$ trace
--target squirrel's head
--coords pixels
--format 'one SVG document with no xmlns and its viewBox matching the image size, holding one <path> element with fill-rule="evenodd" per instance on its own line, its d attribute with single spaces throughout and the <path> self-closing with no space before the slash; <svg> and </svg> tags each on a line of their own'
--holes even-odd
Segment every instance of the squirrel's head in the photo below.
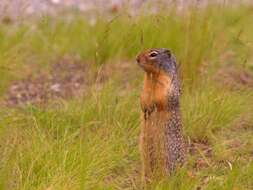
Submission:
<svg viewBox="0 0 253 190">
<path fill-rule="evenodd" d="M 142 52 L 138 55 L 136 59 L 139 66 L 145 71 L 149 73 L 159 73 L 160 71 L 164 71 L 169 72 L 176 69 L 175 60 L 171 53 L 168 49 L 161 48 L 159 49 L 149 49 Z"/>
</svg>

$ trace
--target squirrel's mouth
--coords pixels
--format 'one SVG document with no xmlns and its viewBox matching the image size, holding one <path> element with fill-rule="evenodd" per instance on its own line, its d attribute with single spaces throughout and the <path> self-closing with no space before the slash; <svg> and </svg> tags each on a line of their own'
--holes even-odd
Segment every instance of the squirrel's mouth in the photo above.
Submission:
<svg viewBox="0 0 253 190">
<path fill-rule="evenodd" d="M 136 57 L 136 61 L 137 63 L 140 67 L 144 68 L 144 64 L 145 65 L 141 60 L 140 56 L 139 55 Z"/>
<path fill-rule="evenodd" d="M 138 66 L 142 67 L 141 68 L 145 70 L 146 64 L 142 62 L 138 61 L 137 62 Z"/>
</svg>

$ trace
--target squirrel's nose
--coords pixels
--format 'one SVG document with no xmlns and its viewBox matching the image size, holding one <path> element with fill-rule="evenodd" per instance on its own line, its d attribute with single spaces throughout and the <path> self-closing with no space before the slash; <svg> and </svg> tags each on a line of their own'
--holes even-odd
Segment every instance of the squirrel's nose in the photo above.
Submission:
<svg viewBox="0 0 253 190">
<path fill-rule="evenodd" d="M 136 60 L 139 64 L 140 60 L 139 55 L 138 57 L 137 55 Z"/>
</svg>

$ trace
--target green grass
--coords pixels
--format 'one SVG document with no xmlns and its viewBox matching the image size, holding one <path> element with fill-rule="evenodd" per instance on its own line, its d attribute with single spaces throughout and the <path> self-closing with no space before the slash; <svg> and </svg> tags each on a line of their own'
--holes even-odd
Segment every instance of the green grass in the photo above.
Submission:
<svg viewBox="0 0 253 190">
<path fill-rule="evenodd" d="M 212 150 L 212 157 L 206 156 L 203 150 L 188 157 L 186 166 L 169 178 L 154 182 L 150 185 L 149 189 L 193 190 L 200 186 L 208 190 L 222 190 L 253 189 L 252 135 L 253 117 L 253 89 L 245 87 L 234 90 L 213 79 L 213 75 L 221 67 L 228 65 L 239 65 L 251 72 L 253 67 L 252 45 L 253 41 L 253 15 L 252 8 L 243 6 L 235 7 L 210 6 L 201 10 L 192 7 L 181 15 L 172 10 L 165 10 L 156 15 L 142 15 L 135 17 L 129 17 L 123 13 L 108 22 L 99 17 L 95 25 L 90 25 L 89 21 L 77 14 L 71 19 L 45 17 L 39 20 L 16 24 L 0 24 L 0 99 L 3 100 L 9 84 L 14 80 L 25 78 L 29 72 L 36 76 L 35 70 L 41 69 L 47 71 L 51 64 L 66 54 L 80 57 L 84 64 L 88 62 L 91 67 L 89 71 L 93 74 L 104 65 L 112 67 L 109 80 L 102 84 L 94 82 L 88 86 L 84 97 L 77 97 L 70 100 L 53 100 L 45 106 L 28 105 L 20 108 L 0 107 L 0 189 L 16 189 L 20 190 L 45 189 L 49 190 L 62 189 L 112 190 L 117 189 L 142 189 L 138 145 L 138 138 L 140 127 L 140 115 L 139 94 L 141 90 L 142 72 L 136 65 L 134 60 L 137 53 L 143 49 L 153 47 L 166 47 L 174 52 L 180 65 L 180 73 L 183 85 L 183 92 L 181 100 L 181 107 L 186 140 L 204 143 Z M 196 168 L 195 165 L 200 157 L 205 163 L 204 167 Z"/>
</svg>

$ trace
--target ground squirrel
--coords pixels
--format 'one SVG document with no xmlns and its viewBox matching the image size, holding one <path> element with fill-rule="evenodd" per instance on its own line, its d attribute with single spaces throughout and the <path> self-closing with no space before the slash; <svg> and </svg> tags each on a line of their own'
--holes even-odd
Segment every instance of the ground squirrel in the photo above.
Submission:
<svg viewBox="0 0 253 190">
<path fill-rule="evenodd" d="M 185 152 L 185 146 L 181 131 L 182 126 L 179 106 L 180 86 L 177 71 L 176 60 L 169 50 L 165 49 L 149 49 L 139 54 L 136 59 L 140 67 L 145 71 L 144 84 L 141 96 L 141 106 L 143 114 L 140 139 L 140 145 L 143 167 L 143 176 L 145 181 L 157 176 L 169 175 L 178 164 L 182 164 L 184 162 Z"/>
</svg>

